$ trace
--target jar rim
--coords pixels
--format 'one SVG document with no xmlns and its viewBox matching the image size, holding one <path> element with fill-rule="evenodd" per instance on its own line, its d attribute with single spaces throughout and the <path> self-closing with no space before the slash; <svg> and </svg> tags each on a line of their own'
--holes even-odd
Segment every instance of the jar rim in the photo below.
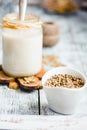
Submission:
<svg viewBox="0 0 87 130">
<path fill-rule="evenodd" d="M 5 15 L 3 19 L 4 20 L 6 20 L 10 22 L 16 22 L 20 23 L 18 22 L 23 23 L 34 23 L 39 21 L 39 16 L 38 16 L 28 13 L 25 15 L 25 20 L 23 21 L 19 20 L 19 16 L 18 13 L 10 13 L 6 15 Z"/>
<path fill-rule="evenodd" d="M 27 13 L 25 17 L 25 20 L 23 21 L 19 20 L 19 15 L 16 13 L 12 13 L 5 15 L 3 19 L 3 27 L 7 28 L 11 28 L 15 29 L 24 28 L 36 27 L 41 26 L 42 22 L 41 24 L 41 21 L 40 21 L 38 16 Z"/>
</svg>

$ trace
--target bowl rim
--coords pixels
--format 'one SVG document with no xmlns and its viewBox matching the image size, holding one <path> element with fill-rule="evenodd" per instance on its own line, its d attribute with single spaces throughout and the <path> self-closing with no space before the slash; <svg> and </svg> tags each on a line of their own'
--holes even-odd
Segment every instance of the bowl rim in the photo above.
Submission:
<svg viewBox="0 0 87 130">
<path fill-rule="evenodd" d="M 71 67 L 67 67 L 63 66 L 65 67 L 56 67 L 48 71 L 43 75 L 42 80 L 42 85 L 44 90 L 44 88 L 51 89 L 60 89 L 63 90 L 61 89 L 66 90 L 73 91 L 71 90 L 76 91 L 77 91 L 81 90 L 85 88 L 87 88 L 87 79 L 85 75 L 81 72 Z M 81 75 L 82 78 L 83 76 L 84 81 L 85 81 L 83 86 L 79 88 L 72 88 L 62 87 L 56 86 L 58 87 L 49 87 L 45 85 L 44 86 L 44 81 L 43 81 L 46 75 L 52 71 L 57 70 L 58 69 L 68 69 L 73 71 L 76 72 Z M 56 74 L 56 73 L 55 72 L 55 74 Z M 53 73 L 53 75 L 54 75 L 54 74 Z M 72 75 L 72 74 L 71 73 L 71 75 Z"/>
</svg>

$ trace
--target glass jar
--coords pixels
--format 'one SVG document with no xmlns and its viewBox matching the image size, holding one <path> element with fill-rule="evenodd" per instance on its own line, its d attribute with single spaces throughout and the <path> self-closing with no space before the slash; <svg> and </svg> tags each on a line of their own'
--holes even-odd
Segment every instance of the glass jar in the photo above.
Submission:
<svg viewBox="0 0 87 130">
<path fill-rule="evenodd" d="M 42 65 L 42 28 L 41 23 L 38 17 L 28 14 L 26 16 L 24 21 L 22 21 L 18 20 L 18 15 L 13 13 L 11 14 L 7 14 L 3 19 L 3 31 L 2 35 L 3 45 L 3 61 L 2 65 L 4 72 L 11 76 L 14 76 L 18 77 L 23 76 L 28 76 L 37 74 L 41 69 Z"/>
</svg>

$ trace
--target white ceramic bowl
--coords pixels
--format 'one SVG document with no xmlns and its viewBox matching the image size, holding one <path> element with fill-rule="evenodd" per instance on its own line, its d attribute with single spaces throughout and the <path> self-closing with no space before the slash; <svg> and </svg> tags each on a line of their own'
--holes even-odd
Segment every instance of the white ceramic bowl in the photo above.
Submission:
<svg viewBox="0 0 87 130">
<path fill-rule="evenodd" d="M 55 68 L 49 71 L 43 76 L 42 81 L 43 88 L 46 94 L 47 100 L 48 100 L 49 108 L 50 108 L 55 111 L 59 113 L 66 114 L 71 114 L 75 113 L 77 109 L 79 104 L 85 97 L 86 88 L 87 86 L 86 87 L 87 82 L 86 84 L 86 79 L 84 75 L 78 71 L 77 71 L 74 69 L 66 67 L 59 67 Z M 84 86 L 80 88 L 72 88 L 56 87 L 49 87 L 45 85 L 46 82 L 48 78 L 49 78 L 54 75 L 56 74 L 67 74 L 80 78 L 84 81 Z"/>
</svg>

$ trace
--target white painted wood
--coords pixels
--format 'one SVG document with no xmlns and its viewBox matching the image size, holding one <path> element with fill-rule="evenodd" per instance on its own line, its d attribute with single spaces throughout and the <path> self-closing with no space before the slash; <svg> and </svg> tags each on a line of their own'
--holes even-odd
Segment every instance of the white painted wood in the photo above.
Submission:
<svg viewBox="0 0 87 130">
<path fill-rule="evenodd" d="M 3 130 L 3 129 L 8 130 L 6 129 L 15 130 L 20 130 L 18 129 L 23 130 L 69 130 L 67 129 L 72 130 L 86 130 L 87 128 L 87 115 L 85 116 L 24 116 L 14 115 L 16 116 L 11 115 L 7 116 L 1 115 L 0 118 L 0 129 Z"/>
<path fill-rule="evenodd" d="M 38 115 L 38 95 L 37 91 L 36 91 L 29 93 L 23 92 L 20 90 L 13 90 L 6 87 L 8 86 L 1 86 L 0 84 L 0 114 L 16 114 L 31 115 Z"/>
</svg>

